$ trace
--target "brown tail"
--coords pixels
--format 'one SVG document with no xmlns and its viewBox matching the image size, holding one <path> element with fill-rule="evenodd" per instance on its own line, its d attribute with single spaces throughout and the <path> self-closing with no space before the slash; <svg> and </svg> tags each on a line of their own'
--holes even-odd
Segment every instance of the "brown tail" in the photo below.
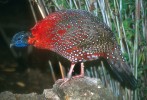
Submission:
<svg viewBox="0 0 147 100">
<path fill-rule="evenodd" d="M 110 66 L 110 68 L 116 76 L 119 81 L 120 81 L 122 85 L 127 87 L 133 90 L 135 90 L 137 87 L 137 81 L 133 75 L 130 67 L 125 61 L 122 56 L 120 49 L 118 47 L 108 53 L 107 54 L 107 60 Z"/>
</svg>

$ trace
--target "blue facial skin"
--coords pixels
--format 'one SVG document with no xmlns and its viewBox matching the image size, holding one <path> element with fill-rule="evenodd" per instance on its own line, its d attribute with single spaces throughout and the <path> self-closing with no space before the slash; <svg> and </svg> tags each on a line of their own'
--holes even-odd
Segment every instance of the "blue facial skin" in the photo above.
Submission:
<svg viewBox="0 0 147 100">
<path fill-rule="evenodd" d="M 28 46 L 28 42 L 27 42 L 29 35 L 29 33 L 22 31 L 17 33 L 13 36 L 10 46 L 11 48 L 11 46 L 20 47 L 24 47 Z"/>
</svg>

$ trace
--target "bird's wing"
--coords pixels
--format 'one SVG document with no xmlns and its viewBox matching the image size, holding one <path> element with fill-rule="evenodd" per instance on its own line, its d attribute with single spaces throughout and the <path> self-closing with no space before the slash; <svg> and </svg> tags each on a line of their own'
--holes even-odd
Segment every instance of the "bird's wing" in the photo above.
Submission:
<svg viewBox="0 0 147 100">
<path fill-rule="evenodd" d="M 66 42 L 64 43 L 71 46 L 78 46 L 76 47 L 82 49 L 82 51 L 86 51 L 87 53 L 87 51 L 92 53 L 99 52 L 106 52 L 110 49 L 114 48 L 113 46 L 115 39 L 115 37 L 114 37 L 112 32 L 106 25 L 102 23 L 97 20 L 93 20 L 85 19 L 80 21 L 81 20 L 74 21 L 76 20 L 70 20 L 70 22 L 71 23 L 67 24 L 72 26 L 71 28 L 67 30 L 67 34 L 64 35 L 62 39 Z"/>
<path fill-rule="evenodd" d="M 86 31 L 84 32 L 88 32 L 85 34 L 88 34 L 87 39 L 86 37 L 85 41 L 81 42 L 78 46 L 79 47 L 83 49 L 83 50 L 90 51 L 92 53 L 104 52 L 108 52 L 109 50 L 114 48 L 114 43 L 115 39 L 112 32 L 111 31 L 107 26 L 101 23 L 89 23 L 91 24 L 87 24 L 84 30 Z M 86 28 L 86 27 L 90 27 L 91 28 Z"/>
<path fill-rule="evenodd" d="M 68 48 L 65 49 L 71 49 L 76 46 L 78 49 L 82 49 L 82 51 L 89 51 L 93 53 L 98 52 L 104 52 L 109 51 L 107 50 L 114 48 L 112 47 L 113 45 L 114 37 L 112 32 L 107 25 L 102 22 L 96 17 L 90 13 L 81 11 L 83 12 L 79 13 L 80 12 L 74 12 L 74 16 L 73 14 L 68 14 L 68 17 L 67 15 L 63 16 L 62 20 L 57 24 L 56 29 L 54 29 L 57 33 L 58 35 L 59 31 L 61 35 L 59 36 L 61 37 L 59 41 L 58 42 L 61 46 L 65 46 L 64 45 Z M 62 36 L 62 32 L 64 33 Z"/>
</svg>

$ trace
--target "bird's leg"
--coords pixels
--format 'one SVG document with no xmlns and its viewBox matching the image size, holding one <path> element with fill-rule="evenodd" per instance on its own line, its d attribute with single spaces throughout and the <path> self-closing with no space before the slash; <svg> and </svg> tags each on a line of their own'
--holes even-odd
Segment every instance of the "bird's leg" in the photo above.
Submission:
<svg viewBox="0 0 147 100">
<path fill-rule="evenodd" d="M 60 86 L 64 85 L 64 84 L 70 80 L 72 78 L 79 78 L 84 77 L 84 63 L 81 63 L 81 70 L 80 75 L 77 75 L 72 77 L 73 67 L 74 69 L 75 64 L 71 64 L 71 66 L 67 76 L 68 77 L 63 79 L 64 81 Z"/>
<path fill-rule="evenodd" d="M 81 63 L 81 70 L 80 75 L 73 76 L 72 78 L 79 78 L 84 77 L 84 63 Z"/>
<path fill-rule="evenodd" d="M 70 79 L 72 76 L 73 69 L 75 65 L 76 64 L 71 64 L 70 70 L 69 71 L 67 77 L 68 78 Z"/>
<path fill-rule="evenodd" d="M 67 76 L 67 78 L 62 79 L 65 81 L 59 86 L 61 86 L 70 80 L 72 76 L 73 69 L 75 65 L 76 64 L 71 64 L 71 66 Z"/>
</svg>

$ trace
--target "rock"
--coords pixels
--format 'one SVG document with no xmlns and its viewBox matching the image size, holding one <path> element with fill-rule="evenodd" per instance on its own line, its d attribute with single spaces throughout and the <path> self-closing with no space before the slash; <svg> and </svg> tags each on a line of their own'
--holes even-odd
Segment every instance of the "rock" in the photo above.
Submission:
<svg viewBox="0 0 147 100">
<path fill-rule="evenodd" d="M 61 80 L 56 81 L 56 83 L 54 84 L 52 89 L 44 89 L 44 92 L 41 94 L 34 93 L 24 94 L 14 94 L 11 92 L 7 91 L 0 93 L 0 100 L 113 100 L 117 99 L 113 96 L 113 94 L 109 89 L 104 87 L 99 79 L 94 78 L 84 77 L 85 78 L 80 78 L 72 79 L 63 84 L 62 84 L 64 81 L 60 79 Z"/>
<path fill-rule="evenodd" d="M 52 89 L 44 89 L 44 92 L 43 93 L 46 99 L 51 100 L 60 100 L 60 99 L 56 93 L 54 93 Z"/>
<path fill-rule="evenodd" d="M 0 100 L 16 100 L 15 96 L 12 92 L 6 91 L 1 93 L 0 94 Z"/>
<path fill-rule="evenodd" d="M 61 85 L 63 82 L 63 80 L 58 80 L 53 86 L 53 91 L 59 96 L 61 100 L 113 100 L 116 98 L 112 95 L 114 94 L 108 89 L 104 87 L 99 79 L 94 78 L 84 77 L 85 78 L 81 78 L 73 79 L 69 81 L 62 85 Z"/>
</svg>

